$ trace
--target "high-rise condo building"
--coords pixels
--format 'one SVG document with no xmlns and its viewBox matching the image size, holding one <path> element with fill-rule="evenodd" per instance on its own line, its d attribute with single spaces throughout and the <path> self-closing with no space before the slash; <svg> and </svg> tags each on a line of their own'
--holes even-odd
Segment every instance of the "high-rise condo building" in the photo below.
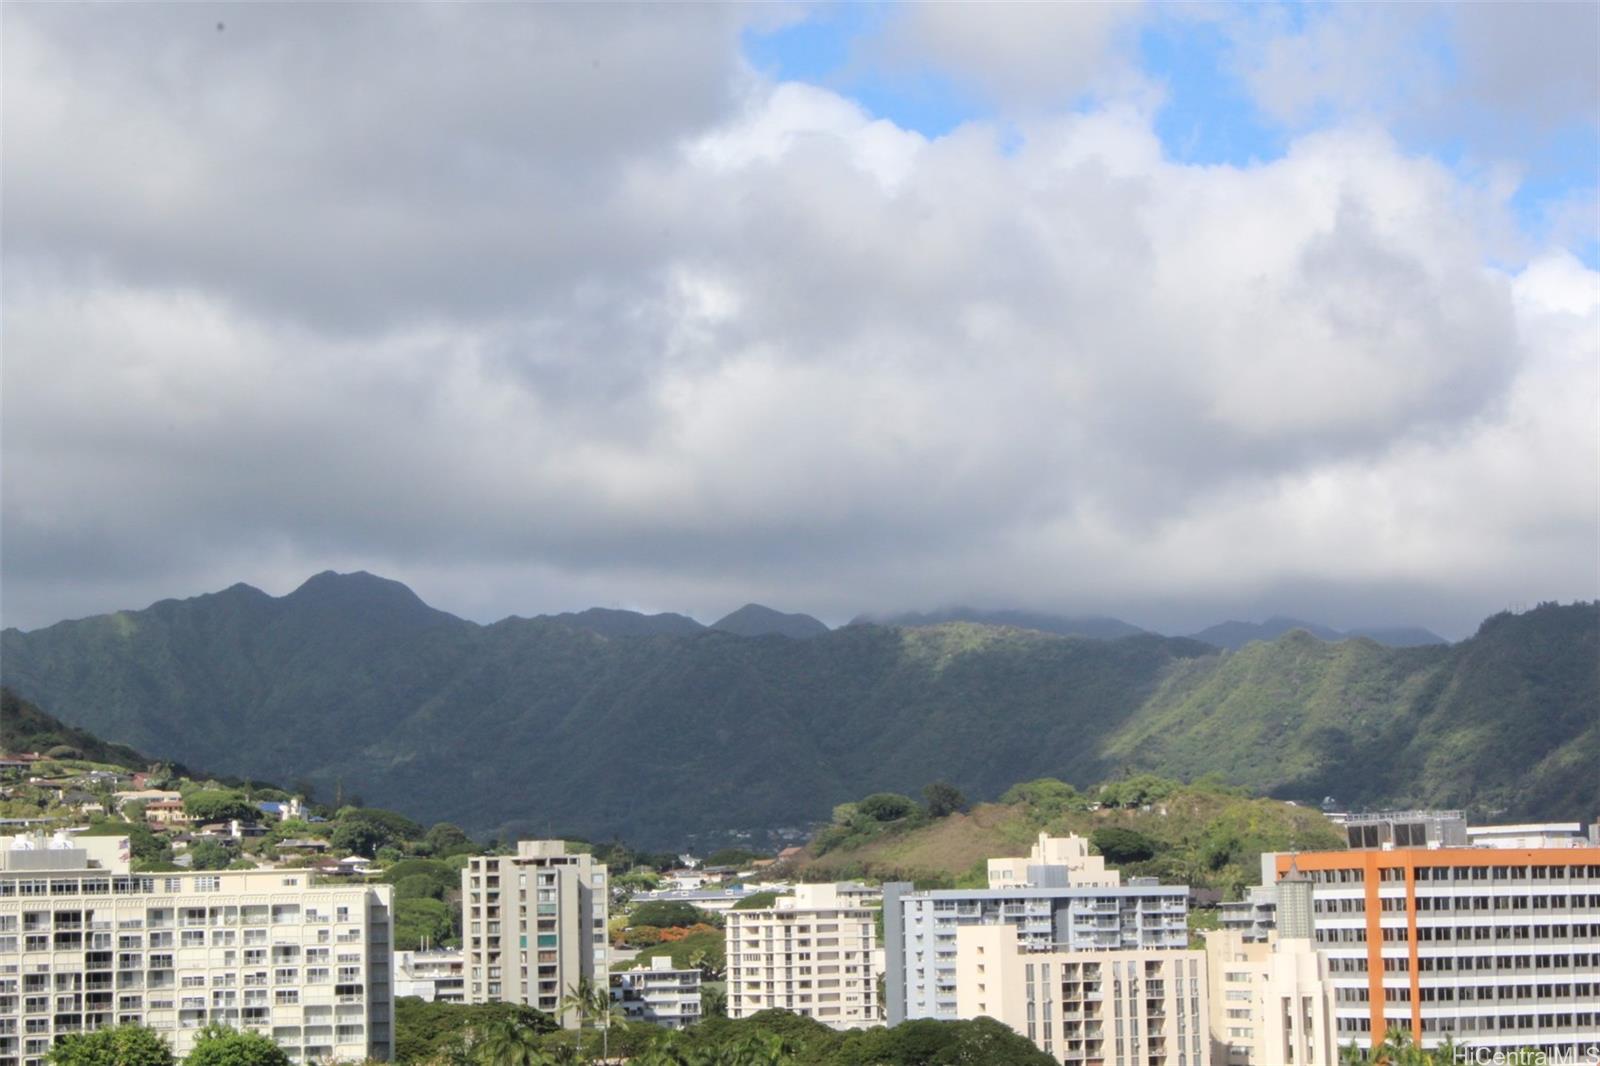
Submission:
<svg viewBox="0 0 1600 1066">
<path fill-rule="evenodd" d="M 1027 950 L 1015 924 L 964 925 L 956 931 L 957 957 L 956 990 L 957 1014 L 964 1018 L 988 1016 L 1003 1022 L 1067 1066 L 1209 1066 L 1205 958 L 1201 951 L 1164 949 L 1096 950 Z"/>
<path fill-rule="evenodd" d="M 270 1036 L 297 1062 L 388 1059 L 392 1051 L 391 900 L 389 885 L 320 885 L 303 869 L 132 874 L 127 837 L 0 837 L 0 1066 L 40 1066 L 56 1037 L 121 1024 L 140 1024 L 164 1035 L 180 1058 L 192 1049 L 197 1030 L 213 1022 Z"/>
<path fill-rule="evenodd" d="M 957 981 L 958 929 L 969 925 L 1014 925 L 1023 951 L 1153 951 L 1187 949 L 1187 888 L 1138 879 L 1123 886 L 1116 870 L 1105 870 L 1102 858 L 1088 855 L 1087 842 L 1078 837 L 1050 838 L 1043 834 L 1028 858 L 990 860 L 988 889 L 914 891 L 907 882 L 884 885 L 884 920 L 886 959 L 886 1013 L 889 1024 L 916 1018 L 957 1019 L 960 1015 Z"/>
<path fill-rule="evenodd" d="M 1279 926 L 1256 940 L 1243 929 L 1219 929 L 1205 933 L 1210 1003 L 1209 1026 L 1213 1066 L 1337 1066 L 1339 1054 L 1333 1027 L 1333 994 L 1327 957 L 1318 950 L 1313 937 L 1315 908 L 1312 879 L 1294 868 L 1266 891 L 1273 892 Z"/>
<path fill-rule="evenodd" d="M 599 991 L 609 988 L 607 934 L 609 891 L 606 868 L 587 854 L 567 852 L 562 840 L 519 841 L 514 855 L 472 857 L 461 873 L 467 1003 L 516 1002 L 558 1015 L 562 998 L 586 980 Z M 569 1028 L 579 1025 L 578 1012 L 569 1012 L 562 1020 Z"/>
<path fill-rule="evenodd" d="M 836 1029 L 866 1028 L 878 1023 L 876 984 L 871 963 L 875 942 L 875 912 L 841 897 L 834 884 L 798 885 L 793 896 L 778 898 L 770 908 L 727 911 L 725 931 L 728 1015 L 733 1018 L 746 1018 L 764 1009 L 779 1008 L 805 1015 Z"/>
</svg>

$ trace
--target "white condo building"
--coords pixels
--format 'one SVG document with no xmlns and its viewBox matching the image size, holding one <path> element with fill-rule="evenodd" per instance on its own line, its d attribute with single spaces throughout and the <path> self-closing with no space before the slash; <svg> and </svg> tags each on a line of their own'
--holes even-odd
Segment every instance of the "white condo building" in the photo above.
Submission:
<svg viewBox="0 0 1600 1066">
<path fill-rule="evenodd" d="M 659 956 L 650 959 L 646 967 L 612 972 L 610 978 L 612 999 L 627 1020 L 647 1022 L 667 1029 L 681 1029 L 699 1020 L 701 1016 L 701 972 L 696 968 L 675 969 L 670 957 Z"/>
<path fill-rule="evenodd" d="M 1122 886 L 1119 872 L 1105 869 L 1102 857 L 1089 855 L 1087 842 L 1079 837 L 1051 838 L 1042 833 L 1028 858 L 990 860 L 988 889 L 914 891 L 908 883 L 890 883 L 883 886 L 886 963 L 886 1015 L 891 1026 L 907 1019 L 928 1018 L 952 1020 L 961 1017 L 958 995 L 958 930 L 969 925 L 1014 925 L 1022 951 L 1179 951 L 1187 948 L 1187 888 L 1139 880 Z"/>
<path fill-rule="evenodd" d="M 770 909 L 728 911 L 725 934 L 728 979 L 727 998 L 729 1016 L 738 1020 L 770 1008 L 781 1008 L 811 1017 L 835 1029 L 867 1028 L 879 1023 L 872 960 L 876 940 L 874 911 L 840 897 L 835 884 L 797 885 L 794 896 L 778 898 Z"/>
<path fill-rule="evenodd" d="M 318 884 L 306 870 L 269 870 L 132 874 L 127 837 L 0 837 L 0 1066 L 40 1066 L 56 1037 L 121 1024 L 140 1024 L 165 1035 L 180 1058 L 192 1048 L 195 1032 L 211 1022 L 269 1035 L 297 1062 L 390 1058 L 392 1046 L 391 888 L 383 885 Z"/>
</svg>

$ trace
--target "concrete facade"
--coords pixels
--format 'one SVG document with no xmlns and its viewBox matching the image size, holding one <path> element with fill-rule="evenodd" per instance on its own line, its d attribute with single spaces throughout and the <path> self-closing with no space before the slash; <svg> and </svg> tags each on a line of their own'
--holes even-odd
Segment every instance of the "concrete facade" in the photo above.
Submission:
<svg viewBox="0 0 1600 1066">
<path fill-rule="evenodd" d="M 731 1018 L 745 1018 L 770 1007 L 801 1013 L 835 1029 L 866 1028 L 878 1023 L 878 1007 L 872 961 L 875 945 L 875 913 L 841 898 L 835 885 L 798 885 L 793 896 L 778 899 L 770 909 L 728 911 L 725 930 L 728 980 L 728 1013 Z"/>
<path fill-rule="evenodd" d="M 1339 1043 L 1377 1044 L 1390 1027 L 1407 1028 L 1419 1044 L 1432 1049 L 1447 1039 L 1486 1050 L 1530 1047 L 1569 1057 L 1600 1042 L 1600 848 L 1381 848 L 1374 850 L 1263 856 L 1277 878 L 1298 870 L 1310 878 L 1314 943 L 1324 956 L 1334 997 L 1334 1039 Z"/>
<path fill-rule="evenodd" d="M 462 900 L 466 970 L 466 1003 L 517 1002 L 557 1015 L 563 998 L 584 980 L 601 989 L 609 987 L 606 923 L 609 911 L 609 890 L 606 868 L 587 854 L 568 854 L 562 840 L 519 841 L 515 855 L 472 857 L 462 872 Z M 576 1012 L 569 1012 L 562 1021 L 569 1028 L 580 1024 Z"/>
<path fill-rule="evenodd" d="M 679 1029 L 698 1021 L 701 1016 L 701 975 L 699 969 L 674 967 L 671 958 L 660 956 L 650 959 L 647 967 L 613 972 L 610 976 L 611 997 L 627 1020 L 647 1022 L 667 1029 Z"/>
<path fill-rule="evenodd" d="M 1188 887 L 1143 883 L 1119 885 L 1120 875 L 1092 862 L 1075 867 L 1088 884 L 1074 882 L 1074 864 L 1087 857 L 1086 844 L 1074 842 L 1058 847 L 1045 839 L 1027 860 L 995 860 L 990 863 L 991 884 L 1006 885 L 982 890 L 914 891 L 908 883 L 894 882 L 884 885 L 884 918 L 886 961 L 886 1015 L 890 1025 L 914 1018 L 957 1019 L 957 930 L 968 925 L 1014 925 L 1025 951 L 1181 950 L 1187 948 Z M 1072 861 L 1053 863 L 1049 859 L 1065 855 Z"/>
<path fill-rule="evenodd" d="M 398 951 L 394 953 L 394 984 L 396 997 L 413 996 L 431 1002 L 465 1003 L 465 955 L 459 950 L 437 949 L 436 950 Z"/>
<path fill-rule="evenodd" d="M 131 874 L 127 838 L 0 838 L 0 1066 L 40 1066 L 55 1037 L 126 1023 L 140 1024 L 163 1034 L 181 1059 L 192 1048 L 196 1031 L 212 1021 L 270 1036 L 297 1062 L 390 1058 L 392 1049 L 391 890 L 389 886 L 316 884 L 305 870 Z"/>
<path fill-rule="evenodd" d="M 1279 939 L 1275 933 L 1266 942 L 1246 940 L 1239 931 L 1219 930 L 1206 933 L 1206 958 L 1211 999 L 1209 1025 L 1214 1066 L 1337 1066 L 1339 1048 L 1334 1038 L 1333 995 L 1326 961 L 1310 938 Z"/>
<path fill-rule="evenodd" d="M 1205 954 L 1191 950 L 1029 951 L 1014 925 L 968 925 L 957 930 L 956 1014 L 961 1018 L 992 1017 L 1004 1023 L 1067 1066 L 1210 1066 Z"/>
</svg>

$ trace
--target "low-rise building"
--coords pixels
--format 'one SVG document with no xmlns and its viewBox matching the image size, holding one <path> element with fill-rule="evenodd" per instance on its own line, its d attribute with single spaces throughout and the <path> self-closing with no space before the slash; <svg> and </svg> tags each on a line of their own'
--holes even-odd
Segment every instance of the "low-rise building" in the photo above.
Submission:
<svg viewBox="0 0 1600 1066">
<path fill-rule="evenodd" d="M 728 981 L 727 1001 L 730 1018 L 747 1018 L 765 1009 L 780 1008 L 807 1016 L 836 1029 L 866 1028 L 878 1023 L 876 984 L 871 962 L 875 943 L 875 914 L 871 909 L 847 903 L 832 884 L 798 884 L 794 896 L 779 898 L 770 908 L 727 911 L 725 934 Z"/>
<path fill-rule="evenodd" d="M 120 791 L 113 794 L 114 803 L 119 810 L 129 803 L 174 802 L 181 803 L 182 797 L 181 793 L 175 790 L 157 789 L 133 789 L 135 790 Z"/>
<path fill-rule="evenodd" d="M 701 972 L 694 968 L 675 968 L 670 957 L 658 956 L 650 959 L 644 968 L 610 972 L 611 998 L 628 1020 L 647 1022 L 664 1028 L 679 1029 L 698 1021 L 701 1016 Z"/>
<path fill-rule="evenodd" d="M 1508 848 L 1542 848 L 1585 847 L 1591 843 L 1579 822 L 1469 826 L 1465 832 L 1470 846 Z"/>
<path fill-rule="evenodd" d="M 187 826 L 194 820 L 185 810 L 184 803 L 180 800 L 155 800 L 144 804 L 144 815 L 147 822 L 167 826 Z"/>
<path fill-rule="evenodd" d="M 635 893 L 632 897 L 632 902 L 682 902 L 710 912 L 726 912 L 747 897 L 756 894 L 758 890 L 752 887 L 706 888 L 696 890 L 674 890 L 666 889 Z"/>
<path fill-rule="evenodd" d="M 394 952 L 394 981 L 396 997 L 413 996 L 432 1002 L 465 1003 L 465 965 L 463 952 L 458 949 L 428 949 Z"/>
</svg>

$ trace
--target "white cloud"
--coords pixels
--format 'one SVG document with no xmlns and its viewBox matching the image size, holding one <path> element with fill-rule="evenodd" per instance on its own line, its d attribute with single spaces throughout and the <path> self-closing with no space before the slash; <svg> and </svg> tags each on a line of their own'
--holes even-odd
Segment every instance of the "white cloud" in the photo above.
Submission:
<svg viewBox="0 0 1600 1066">
<path fill-rule="evenodd" d="M 360 15 L 242 8 L 238 59 L 205 55 L 176 7 L 155 20 L 176 46 L 119 8 L 160 61 L 51 10 L 8 20 L 6 215 L 25 220 L 5 259 L 4 590 L 7 622 L 21 625 L 249 579 L 281 592 L 304 570 L 363 567 L 413 581 L 433 601 L 482 616 L 617 603 L 715 614 L 752 598 L 829 615 L 955 600 L 1125 612 L 1147 622 L 1267 601 L 1338 624 L 1406 619 L 1457 631 L 1511 598 L 1594 595 L 1596 274 L 1555 255 L 1511 276 L 1485 267 L 1506 225 L 1505 183 L 1467 181 L 1367 124 L 1343 124 L 1297 139 L 1282 160 L 1247 167 L 1179 165 L 1165 158 L 1140 100 L 1019 122 L 1020 145 L 977 123 L 930 141 L 814 86 L 764 84 L 741 67 L 724 20 L 681 30 L 689 58 L 640 73 L 646 40 L 623 21 L 556 8 L 418 10 L 367 28 Z M 396 41 L 442 63 L 436 94 L 406 91 Z M 278 60 L 310 31 L 298 18 L 333 19 L 310 59 Z"/>
<path fill-rule="evenodd" d="M 896 6 L 876 45 L 886 60 L 912 71 L 927 65 L 974 87 L 997 102 L 1027 111 L 1041 108 L 1058 109 L 1085 93 L 1144 88 L 1142 80 L 1126 59 L 1127 44 L 1145 17 L 1145 7 L 1139 2 L 1090 2 L 1074 3 L 919 3 Z"/>
</svg>

